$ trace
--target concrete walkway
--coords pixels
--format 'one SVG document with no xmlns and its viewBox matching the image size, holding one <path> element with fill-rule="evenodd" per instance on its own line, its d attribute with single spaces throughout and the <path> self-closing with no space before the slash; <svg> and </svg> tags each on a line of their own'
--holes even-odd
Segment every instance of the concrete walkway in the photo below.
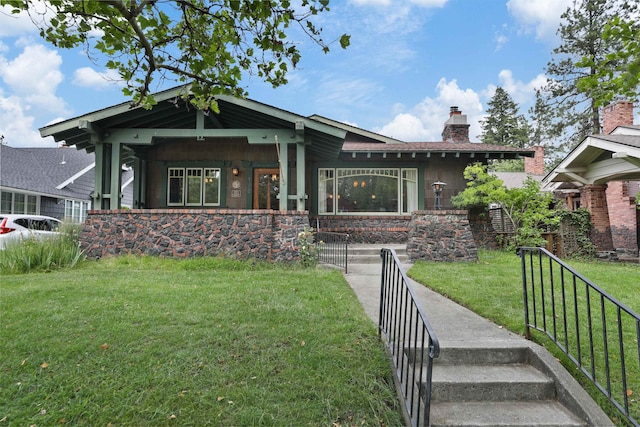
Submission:
<svg viewBox="0 0 640 427">
<path fill-rule="evenodd" d="M 450 363 L 450 354 L 455 354 L 457 349 L 474 349 L 490 352 L 500 348 L 518 348 L 527 347 L 539 362 L 537 367 L 554 379 L 559 400 L 575 414 L 581 414 L 580 418 L 590 426 L 614 426 L 609 419 L 588 394 L 546 349 L 524 338 L 501 327 L 422 285 L 410 280 L 419 303 L 431 324 L 440 343 L 441 351 L 438 363 Z M 381 261 L 374 263 L 349 263 L 348 274 L 344 275 L 367 314 L 376 326 L 378 323 L 382 265 Z M 412 264 L 406 263 L 402 266 L 407 272 Z M 434 376 L 437 373 L 434 367 Z"/>
<path fill-rule="evenodd" d="M 510 342 L 519 342 L 528 341 L 523 337 L 508 331 L 491 322 L 445 297 L 421 285 L 411 282 L 421 306 L 424 310 L 442 346 L 447 346 L 447 343 L 463 342 L 467 343 Z M 349 264 L 349 273 L 344 276 L 357 296 L 366 313 L 376 325 L 378 324 L 381 278 L 381 263 L 376 264 Z M 405 272 L 410 268 L 410 264 L 404 264 Z"/>
</svg>

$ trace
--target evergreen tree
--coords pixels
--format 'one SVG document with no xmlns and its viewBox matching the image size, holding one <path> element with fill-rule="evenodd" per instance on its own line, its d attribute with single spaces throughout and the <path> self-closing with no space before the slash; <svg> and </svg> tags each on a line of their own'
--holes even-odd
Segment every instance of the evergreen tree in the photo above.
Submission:
<svg viewBox="0 0 640 427">
<path fill-rule="evenodd" d="M 481 121 L 482 131 L 480 138 L 485 144 L 508 145 L 523 148 L 527 146 L 529 142 L 529 126 L 524 116 L 518 114 L 518 106 L 507 92 L 502 87 L 498 87 L 492 99 L 488 102 L 488 106 L 487 110 L 488 116 Z"/>
<path fill-rule="evenodd" d="M 572 148 L 590 134 L 600 133 L 600 118 L 598 106 L 594 99 L 595 91 L 579 88 L 580 81 L 596 74 L 595 66 L 580 66 L 586 62 L 582 58 L 587 58 L 594 64 L 602 63 L 608 54 L 619 49 L 620 45 L 616 40 L 603 38 L 603 30 L 611 18 L 620 13 L 626 16 L 628 12 L 620 6 L 621 2 L 613 2 L 609 0 L 580 0 L 573 3 L 562 16 L 562 22 L 557 30 L 562 43 L 552 51 L 553 56 L 546 69 L 548 77 L 547 83 L 541 92 L 541 97 L 549 112 L 553 117 L 548 124 L 547 134 L 554 138 L 559 149 L 566 151 Z"/>
<path fill-rule="evenodd" d="M 553 130 L 554 116 L 551 110 L 547 106 L 540 90 L 536 90 L 535 104 L 529 109 L 528 113 L 530 118 L 529 135 L 530 146 L 541 146 L 545 148 L 545 161 L 550 164 L 554 165 L 560 162 L 564 156 L 562 150 L 560 150 L 553 144 L 554 140 Z"/>
<path fill-rule="evenodd" d="M 578 65 L 584 67 L 594 67 L 595 73 L 578 82 L 579 90 L 586 92 L 593 93 L 593 98 L 598 106 L 605 106 L 618 97 L 637 102 L 640 98 L 640 22 L 636 19 L 631 18 L 623 19 L 616 14 L 603 29 L 603 39 L 619 44 L 621 48 L 608 53 L 600 63 L 596 63 L 594 58 L 584 56 Z M 623 9 L 629 11 L 629 16 L 637 16 L 640 11 L 640 0 L 628 0 L 623 4 Z"/>
</svg>

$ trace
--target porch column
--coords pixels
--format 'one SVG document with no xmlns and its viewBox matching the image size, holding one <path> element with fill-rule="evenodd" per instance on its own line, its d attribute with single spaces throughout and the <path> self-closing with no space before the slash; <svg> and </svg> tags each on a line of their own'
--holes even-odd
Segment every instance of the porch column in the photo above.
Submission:
<svg viewBox="0 0 640 427">
<path fill-rule="evenodd" d="M 607 184 L 601 185 L 591 184 L 580 187 L 581 199 L 581 203 L 590 213 L 592 225 L 591 236 L 592 241 L 599 251 L 609 251 L 613 250 L 613 246 L 608 208 L 606 196 Z"/>
<path fill-rule="evenodd" d="M 139 209 L 145 207 L 146 191 L 146 161 L 137 157 L 134 159 L 133 168 L 134 177 L 133 186 L 133 208 Z"/>
<path fill-rule="evenodd" d="M 120 208 L 121 196 L 121 174 L 122 176 L 121 167 L 121 145 L 118 141 L 111 144 L 111 163 L 110 191 L 110 198 L 109 209 L 114 210 Z"/>
<path fill-rule="evenodd" d="M 287 210 L 288 194 L 288 145 L 286 139 L 283 138 L 283 140 L 278 142 L 279 143 L 280 159 L 280 179 L 279 202 L 279 210 L 283 211 Z"/>
<path fill-rule="evenodd" d="M 120 205 L 121 181 L 121 148 L 120 143 L 111 143 L 95 142 L 95 158 L 96 162 L 95 173 L 95 189 L 92 195 L 95 209 L 118 209 Z"/>
<path fill-rule="evenodd" d="M 306 170 L 306 150 L 304 136 L 304 122 L 298 120 L 296 123 L 296 175 L 297 182 L 296 211 L 305 211 L 306 189 L 306 183 L 305 179 L 306 175 L 305 168 Z"/>
<path fill-rule="evenodd" d="M 104 169 L 104 147 L 101 142 L 95 141 L 95 151 L 94 153 L 95 157 L 94 180 L 94 189 L 91 194 L 92 200 L 92 205 L 93 209 L 102 209 L 101 201 L 104 188 L 103 189 Z"/>
</svg>

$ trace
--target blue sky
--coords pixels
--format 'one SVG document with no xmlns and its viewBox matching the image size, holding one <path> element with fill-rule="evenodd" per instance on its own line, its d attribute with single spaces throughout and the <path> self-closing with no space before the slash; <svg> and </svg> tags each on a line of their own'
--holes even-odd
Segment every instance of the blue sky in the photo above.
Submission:
<svg viewBox="0 0 640 427">
<path fill-rule="evenodd" d="M 525 113 L 534 99 L 534 89 L 544 83 L 544 70 L 553 48 L 558 42 L 555 33 L 561 14 L 572 0 L 330 0 L 331 11 L 320 15 L 318 22 L 324 29 L 324 40 L 333 40 L 345 32 L 351 35 L 351 46 L 343 51 L 336 42 L 328 55 L 300 36 L 302 59 L 299 69 L 290 73 L 288 86 L 276 89 L 251 77 L 243 82 L 249 93 L 249 98 L 302 115 L 317 114 L 406 141 L 440 141 L 443 122 L 448 118 L 449 106 L 456 105 L 469 117 L 471 139 L 477 142 L 480 132 L 479 122 L 497 85 L 506 89 Z M 37 129 L 53 122 L 74 117 L 126 101 L 117 83 L 102 77 L 107 74 L 101 63 L 92 63 L 82 50 L 60 50 L 42 40 L 28 18 L 11 16 L 0 10 L 0 132 L 11 147 L 55 146 L 52 140 L 41 140 Z"/>
</svg>

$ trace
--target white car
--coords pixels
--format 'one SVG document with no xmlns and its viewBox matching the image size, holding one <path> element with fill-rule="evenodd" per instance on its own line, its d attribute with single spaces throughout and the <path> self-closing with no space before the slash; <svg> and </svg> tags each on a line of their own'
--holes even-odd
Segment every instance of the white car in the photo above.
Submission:
<svg viewBox="0 0 640 427">
<path fill-rule="evenodd" d="M 46 216 L 24 214 L 26 215 L 16 214 L 0 214 L 0 250 L 5 248 L 7 242 L 32 238 L 43 240 L 44 239 L 56 237 L 60 235 L 60 227 L 63 223 L 58 219 Z"/>
</svg>

